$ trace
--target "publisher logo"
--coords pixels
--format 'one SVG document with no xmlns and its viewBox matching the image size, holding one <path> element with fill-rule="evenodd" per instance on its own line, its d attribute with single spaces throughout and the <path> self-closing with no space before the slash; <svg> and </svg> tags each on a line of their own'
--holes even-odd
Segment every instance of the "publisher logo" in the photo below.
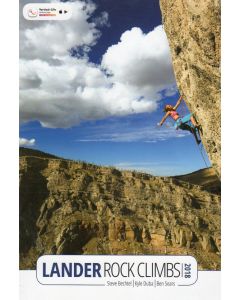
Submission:
<svg viewBox="0 0 240 300">
<path fill-rule="evenodd" d="M 63 3 L 58 3 L 52 2 L 54 3 L 30 3 L 26 4 L 23 8 L 23 15 L 25 19 L 32 21 L 62 21 L 70 19 L 72 16 L 72 6 L 71 4 L 62 2 Z"/>
<path fill-rule="evenodd" d="M 36 18 L 38 15 L 38 10 L 35 8 L 32 8 L 28 9 L 28 16 L 31 18 Z"/>
</svg>

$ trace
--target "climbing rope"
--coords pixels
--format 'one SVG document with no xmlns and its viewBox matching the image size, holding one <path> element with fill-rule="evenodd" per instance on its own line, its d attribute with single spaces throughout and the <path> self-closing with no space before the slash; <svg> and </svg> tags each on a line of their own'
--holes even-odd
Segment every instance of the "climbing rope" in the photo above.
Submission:
<svg viewBox="0 0 240 300">
<path fill-rule="evenodd" d="M 197 146 L 200 152 L 202 158 L 205 164 L 206 168 L 209 168 L 210 166 L 209 167 L 204 156 L 203 152 L 204 148 L 203 150 L 203 146 L 202 142 L 199 146 L 198 144 Z"/>
</svg>

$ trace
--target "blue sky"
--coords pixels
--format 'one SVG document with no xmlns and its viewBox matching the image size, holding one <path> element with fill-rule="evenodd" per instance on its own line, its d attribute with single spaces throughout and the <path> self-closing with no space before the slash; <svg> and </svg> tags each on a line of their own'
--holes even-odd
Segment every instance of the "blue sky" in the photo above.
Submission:
<svg viewBox="0 0 240 300">
<path fill-rule="evenodd" d="M 79 6 L 79 19 L 86 34 L 86 39 L 82 41 L 83 32 L 76 33 L 76 39 L 79 45 L 72 45 L 69 41 L 70 52 L 67 59 L 65 53 L 67 49 L 56 46 L 58 42 L 56 37 L 52 53 L 36 42 L 27 32 L 42 34 L 44 39 L 44 27 L 28 28 L 29 24 L 22 24 L 23 39 L 28 39 L 28 44 L 23 42 L 22 59 L 20 66 L 20 87 L 22 81 L 22 87 L 20 97 L 20 137 L 30 146 L 62 157 L 90 162 L 98 164 L 115 166 L 121 169 L 133 169 L 161 176 L 183 174 L 204 168 L 205 164 L 193 137 L 186 132 L 174 130 L 170 119 L 162 128 L 157 128 L 156 124 L 163 116 L 162 109 L 165 103 L 174 104 L 177 100 L 179 95 L 176 89 L 166 37 L 160 27 L 161 23 L 161 16 L 157 0 L 135 0 L 129 1 L 123 0 L 114 5 L 111 0 L 96 0 L 93 7 L 89 7 L 89 14 L 87 19 Z M 68 26 L 67 30 L 76 32 L 78 23 L 72 21 Z M 189 111 L 183 104 L 178 111 L 183 115 Z M 162 35 L 162 44 L 158 45 L 156 39 L 157 34 Z M 29 56 L 29 45 L 33 46 L 31 53 L 37 52 L 35 57 Z M 141 56 L 137 62 L 136 58 L 140 52 Z M 94 74 L 94 81 L 88 74 Z M 155 71 L 153 66 L 159 63 Z M 158 46 L 164 49 L 160 55 L 161 50 Z M 155 48 L 160 50 L 153 52 Z"/>
<path fill-rule="evenodd" d="M 162 19 L 160 11 L 159 6 L 158 0 L 126 0 L 118 1 L 118 3 L 113 6 L 113 1 L 105 0 L 96 0 L 95 3 L 99 6 L 96 12 L 101 11 L 107 11 L 109 14 L 109 22 L 110 26 L 102 28 L 102 35 L 94 49 L 90 54 L 91 61 L 98 62 L 101 60 L 101 57 L 105 52 L 108 46 L 119 42 L 119 38 L 123 32 L 133 27 L 139 27 L 146 33 L 150 31 L 155 27 L 162 23 Z"/>
</svg>

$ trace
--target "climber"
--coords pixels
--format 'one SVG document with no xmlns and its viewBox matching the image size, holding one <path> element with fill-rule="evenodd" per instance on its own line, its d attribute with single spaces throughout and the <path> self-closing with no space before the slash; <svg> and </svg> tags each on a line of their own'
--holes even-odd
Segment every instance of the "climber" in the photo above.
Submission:
<svg viewBox="0 0 240 300">
<path fill-rule="evenodd" d="M 177 111 L 176 111 L 184 97 L 180 96 L 175 106 L 169 105 L 165 105 L 165 106 L 164 110 L 165 114 L 161 121 L 156 125 L 158 126 L 162 126 L 163 124 L 170 115 L 175 122 L 174 126 L 177 131 L 180 127 L 180 129 L 190 131 L 194 136 L 197 143 L 198 144 L 202 143 L 200 142 L 202 141 L 198 139 L 197 132 L 199 130 L 201 130 L 201 125 L 197 123 L 197 122 L 193 114 L 194 113 L 191 113 L 183 117 L 180 117 Z"/>
</svg>

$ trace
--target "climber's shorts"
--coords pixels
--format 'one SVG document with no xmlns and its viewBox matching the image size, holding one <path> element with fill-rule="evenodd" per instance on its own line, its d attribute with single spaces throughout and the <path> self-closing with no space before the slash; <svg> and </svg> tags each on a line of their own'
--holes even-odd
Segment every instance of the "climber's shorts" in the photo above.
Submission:
<svg viewBox="0 0 240 300">
<path fill-rule="evenodd" d="M 181 124 L 184 124 L 189 122 L 193 114 L 194 113 L 191 113 L 181 118 L 177 119 L 174 125 L 175 130 L 176 129 L 180 128 Z"/>
</svg>

